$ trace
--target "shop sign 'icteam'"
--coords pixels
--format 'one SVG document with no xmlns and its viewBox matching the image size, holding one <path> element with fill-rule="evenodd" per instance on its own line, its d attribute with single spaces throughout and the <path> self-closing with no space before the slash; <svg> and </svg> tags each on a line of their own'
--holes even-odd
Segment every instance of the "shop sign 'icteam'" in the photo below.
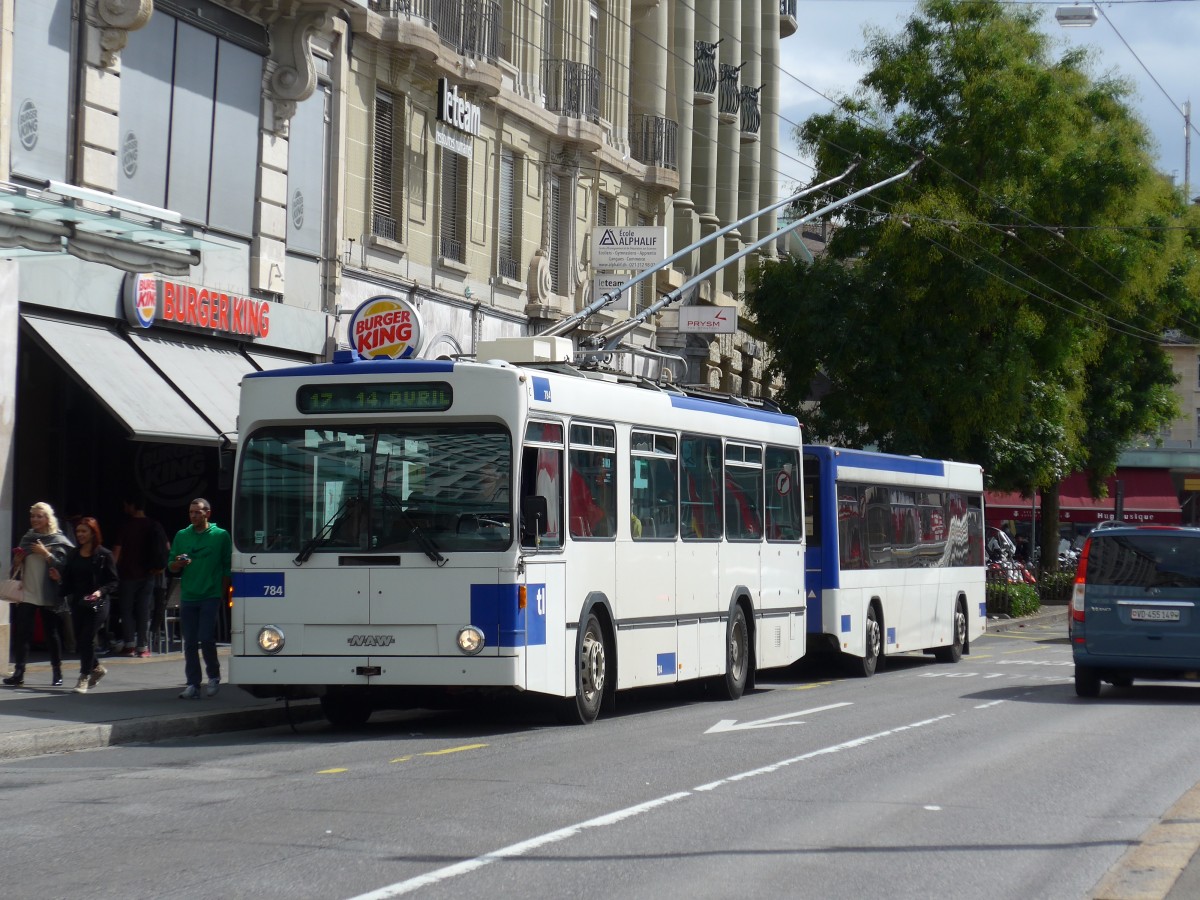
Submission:
<svg viewBox="0 0 1200 900">
<path fill-rule="evenodd" d="M 348 329 L 350 345 L 361 359 L 409 359 L 417 356 L 421 348 L 423 333 L 422 323 L 416 308 L 407 301 L 393 296 L 382 295 L 368 299 L 357 308 L 350 320 Z"/>
<path fill-rule="evenodd" d="M 144 328 L 159 326 L 202 333 L 265 339 L 269 335 L 270 302 L 177 281 L 171 281 L 147 274 L 129 274 L 125 281 L 125 309 L 127 321 L 132 325 Z"/>
</svg>

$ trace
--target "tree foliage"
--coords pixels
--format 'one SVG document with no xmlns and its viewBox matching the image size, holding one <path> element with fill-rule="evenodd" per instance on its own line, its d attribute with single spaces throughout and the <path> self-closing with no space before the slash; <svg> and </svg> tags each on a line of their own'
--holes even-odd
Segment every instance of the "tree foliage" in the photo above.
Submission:
<svg viewBox="0 0 1200 900">
<path fill-rule="evenodd" d="M 993 1 L 924 0 L 899 33 L 870 32 L 862 55 L 870 70 L 834 112 L 812 116 L 797 129 L 797 140 L 818 162 L 815 183 L 843 170 L 857 154 L 856 189 L 904 170 L 920 151 L 928 156 L 914 174 L 841 210 L 826 255 L 811 263 L 792 259 L 764 265 L 746 299 L 786 387 L 782 400 L 797 409 L 814 397 L 821 402 L 803 417 L 815 439 L 982 463 L 996 488 L 1026 490 L 1054 485 L 1073 471 L 1090 471 L 1097 486 L 1115 469 L 1117 457 L 1135 435 L 1152 432 L 1174 416 L 1171 368 L 1159 342 L 1170 327 L 1197 335 L 1199 217 L 1153 166 L 1149 134 L 1129 106 L 1129 84 L 1090 74 L 1087 55 L 1073 50 L 1054 57 L 1054 41 L 1038 29 L 1041 10 Z M 830 202 L 826 196 L 811 199 L 809 210 Z"/>
</svg>

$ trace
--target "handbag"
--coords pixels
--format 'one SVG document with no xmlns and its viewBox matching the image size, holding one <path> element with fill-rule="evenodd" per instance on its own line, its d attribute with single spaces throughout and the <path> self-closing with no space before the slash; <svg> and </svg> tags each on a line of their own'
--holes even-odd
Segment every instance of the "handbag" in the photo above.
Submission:
<svg viewBox="0 0 1200 900">
<path fill-rule="evenodd" d="M 24 601 L 23 585 L 21 580 L 13 578 L 9 578 L 0 581 L 0 599 L 6 602 L 13 603 L 20 603 Z"/>
</svg>

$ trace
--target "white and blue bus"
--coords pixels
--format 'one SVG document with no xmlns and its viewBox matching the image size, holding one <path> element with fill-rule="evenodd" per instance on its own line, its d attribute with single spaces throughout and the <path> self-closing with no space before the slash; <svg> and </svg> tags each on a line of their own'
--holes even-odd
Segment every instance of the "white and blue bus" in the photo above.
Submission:
<svg viewBox="0 0 1200 900">
<path fill-rule="evenodd" d="M 362 724 L 374 709 L 432 705 L 447 693 L 512 690 L 558 698 L 571 721 L 590 722 L 624 689 L 706 678 L 732 700 L 753 682 L 755 670 L 792 664 L 805 653 L 804 538 L 798 421 L 773 409 L 698 397 L 657 384 L 582 371 L 564 362 L 541 364 L 506 362 L 494 346 L 487 362 L 448 360 L 364 360 L 344 350 L 330 363 L 250 374 L 242 386 L 233 517 L 234 561 L 231 681 L 258 697 L 318 697 L 334 725 Z"/>
<path fill-rule="evenodd" d="M 870 677 L 884 656 L 912 651 L 932 652 L 940 661 L 957 662 L 986 627 L 985 568 L 982 469 L 976 465 L 823 446 L 808 445 L 803 452 L 807 540 L 806 583 L 810 648 L 840 651 L 853 674 Z"/>
</svg>

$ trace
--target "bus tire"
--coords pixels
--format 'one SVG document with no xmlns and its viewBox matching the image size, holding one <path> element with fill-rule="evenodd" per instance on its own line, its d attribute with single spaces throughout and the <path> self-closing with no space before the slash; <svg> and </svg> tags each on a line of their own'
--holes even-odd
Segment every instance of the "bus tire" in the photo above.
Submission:
<svg viewBox="0 0 1200 900">
<path fill-rule="evenodd" d="M 870 605 L 868 609 L 864 626 L 864 656 L 860 658 L 855 656 L 847 656 L 847 666 L 851 675 L 855 677 L 870 678 L 877 670 L 882 654 L 882 631 L 875 605 Z"/>
<path fill-rule="evenodd" d="M 945 663 L 959 663 L 962 657 L 967 635 L 967 619 L 965 611 L 961 602 L 956 602 L 953 620 L 954 639 L 950 646 L 935 648 L 934 654 L 937 661 Z"/>
<path fill-rule="evenodd" d="M 338 692 L 324 694 L 320 699 L 321 709 L 331 726 L 340 730 L 350 730 L 363 727 L 369 719 L 373 711 L 369 702 L 365 697 L 355 694 Z"/>
<path fill-rule="evenodd" d="M 1101 688 L 1101 679 L 1098 671 L 1090 667 L 1076 665 L 1074 676 L 1076 696 L 1083 698 L 1098 698 Z"/>
<path fill-rule="evenodd" d="M 733 609 L 727 628 L 726 647 L 726 668 L 725 673 L 719 684 L 722 699 L 735 700 L 743 695 L 748 682 L 750 655 L 749 631 L 743 607 L 738 603 Z"/>
<path fill-rule="evenodd" d="M 567 721 L 580 724 L 589 724 L 595 721 L 602 707 L 610 676 L 606 640 L 604 632 L 597 617 L 593 614 L 589 614 L 578 642 L 578 655 L 575 670 L 575 696 L 567 701 L 565 711 Z"/>
</svg>

